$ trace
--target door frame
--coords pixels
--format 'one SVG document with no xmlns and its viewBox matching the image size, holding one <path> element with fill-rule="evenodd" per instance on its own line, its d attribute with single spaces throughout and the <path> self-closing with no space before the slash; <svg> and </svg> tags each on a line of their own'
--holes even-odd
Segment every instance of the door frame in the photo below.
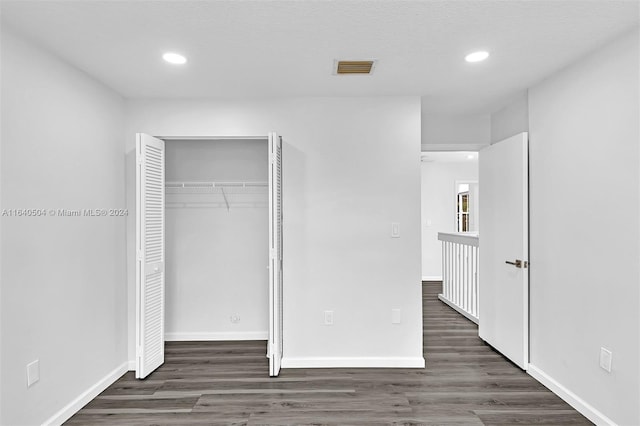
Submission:
<svg viewBox="0 0 640 426">
<path fill-rule="evenodd" d="M 473 152 L 477 153 L 481 150 L 498 142 L 483 144 L 421 144 L 421 153 L 450 152 Z M 530 361 L 531 349 L 531 327 L 530 323 L 531 309 L 531 300 L 530 296 L 531 288 L 531 278 L 530 261 L 527 270 L 529 280 L 528 291 L 528 310 L 527 327 L 525 333 L 527 337 L 527 355 L 528 361 Z M 530 181 L 528 178 L 528 205 L 527 214 L 529 219 L 527 224 L 528 244 L 528 260 L 531 261 L 531 249 L 530 238 L 531 232 L 530 225 L 531 227 Z M 530 170 L 530 142 L 527 146 L 527 169 Z M 457 191 L 457 183 L 467 183 L 464 180 L 456 181 L 456 186 L 454 191 Z M 481 183 L 479 177 L 477 182 L 480 187 Z M 524 132 L 520 132 L 511 136 L 515 136 Z M 529 137 L 528 132 L 525 132 Z"/>
<path fill-rule="evenodd" d="M 237 140 L 255 140 L 264 141 L 267 145 L 269 142 L 269 133 L 265 135 L 253 135 L 245 136 L 233 135 L 229 136 L 217 135 L 213 136 L 199 135 L 184 136 L 182 135 L 149 135 L 164 142 L 173 141 L 193 141 L 197 140 L 206 141 Z M 138 213 L 140 208 L 139 201 L 139 190 L 137 182 L 137 170 L 134 176 L 135 194 L 136 200 L 135 204 L 136 210 L 134 223 L 135 243 L 138 248 L 139 229 L 140 225 L 138 218 Z M 136 315 L 134 324 L 136 336 L 140 327 L 140 317 Z M 270 173 L 271 163 L 271 153 L 268 153 L 267 163 L 267 167 Z M 134 293 L 138 294 L 139 288 L 137 276 L 134 283 L 136 287 Z M 137 247 L 134 256 L 135 265 L 138 265 L 137 253 Z M 136 340 L 134 352 L 135 352 L 136 359 L 138 355 L 137 340 Z M 135 305 L 136 311 L 140 302 L 136 296 Z M 267 341 L 267 352 L 269 351 L 270 343 L 271 342 Z M 269 269 L 271 269 L 271 259 L 269 259 Z M 166 320 L 166 310 L 163 315 Z M 137 132 L 136 135 L 143 132 Z M 281 335 L 281 340 L 284 340 Z M 284 318 L 282 322 L 284 325 Z"/>
</svg>

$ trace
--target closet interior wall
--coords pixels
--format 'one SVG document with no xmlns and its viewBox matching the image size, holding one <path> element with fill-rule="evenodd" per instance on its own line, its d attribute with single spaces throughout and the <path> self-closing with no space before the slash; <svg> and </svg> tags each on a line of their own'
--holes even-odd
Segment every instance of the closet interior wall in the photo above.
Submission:
<svg viewBox="0 0 640 426">
<path fill-rule="evenodd" d="M 236 340 L 267 339 L 268 327 L 268 149 L 266 140 L 166 140 L 166 294 L 165 335 L 167 340 Z"/>
</svg>

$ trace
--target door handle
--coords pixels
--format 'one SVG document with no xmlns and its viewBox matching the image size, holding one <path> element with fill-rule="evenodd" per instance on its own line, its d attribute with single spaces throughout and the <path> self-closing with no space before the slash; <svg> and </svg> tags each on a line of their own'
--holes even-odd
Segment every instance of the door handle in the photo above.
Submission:
<svg viewBox="0 0 640 426">
<path fill-rule="evenodd" d="M 506 264 L 508 264 L 516 266 L 518 268 L 526 268 L 528 267 L 528 263 L 527 261 L 523 261 L 519 259 L 516 259 L 515 262 L 509 261 L 505 261 Z"/>
</svg>

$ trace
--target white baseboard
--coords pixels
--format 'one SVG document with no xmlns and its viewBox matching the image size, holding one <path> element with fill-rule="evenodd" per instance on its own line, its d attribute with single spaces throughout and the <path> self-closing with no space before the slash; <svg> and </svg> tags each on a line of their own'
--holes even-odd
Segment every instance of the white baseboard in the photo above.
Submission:
<svg viewBox="0 0 640 426">
<path fill-rule="evenodd" d="M 135 371 L 136 367 L 136 362 L 135 360 L 131 360 L 129 361 L 128 362 L 128 371 Z"/>
<path fill-rule="evenodd" d="M 422 281 L 442 281 L 442 276 L 422 276 Z"/>
<path fill-rule="evenodd" d="M 44 422 L 43 425 L 52 426 L 56 426 L 61 425 L 89 402 L 102 392 L 124 374 L 128 371 L 129 362 L 125 362 L 119 366 L 97 382 Z"/>
<path fill-rule="evenodd" d="M 282 357 L 282 368 L 425 368 L 425 361 L 423 357 Z"/>
<path fill-rule="evenodd" d="M 597 425 L 615 426 L 616 423 L 572 392 L 540 369 L 530 363 L 526 372 L 546 387 L 591 421 Z"/>
<path fill-rule="evenodd" d="M 165 341 L 218 341 L 241 340 L 268 340 L 268 331 L 244 331 L 242 332 L 169 332 L 165 333 Z"/>
</svg>

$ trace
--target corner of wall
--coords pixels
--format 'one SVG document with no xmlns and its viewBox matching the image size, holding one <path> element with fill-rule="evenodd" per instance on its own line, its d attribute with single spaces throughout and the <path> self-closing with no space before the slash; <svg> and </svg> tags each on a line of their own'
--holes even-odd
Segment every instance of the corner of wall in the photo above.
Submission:
<svg viewBox="0 0 640 426">
<path fill-rule="evenodd" d="M 55 426 L 62 425 L 83 407 L 105 390 L 129 370 L 129 362 L 125 362 L 110 372 L 86 390 L 80 394 L 52 416 L 43 422 L 43 425 L 50 426 Z"/>
<path fill-rule="evenodd" d="M 505 106 L 501 109 L 491 114 L 490 119 L 490 123 L 491 127 L 490 131 L 491 135 L 490 139 L 491 145 L 507 138 L 523 132 L 527 132 L 529 128 L 529 88 L 520 93 Z"/>
</svg>

